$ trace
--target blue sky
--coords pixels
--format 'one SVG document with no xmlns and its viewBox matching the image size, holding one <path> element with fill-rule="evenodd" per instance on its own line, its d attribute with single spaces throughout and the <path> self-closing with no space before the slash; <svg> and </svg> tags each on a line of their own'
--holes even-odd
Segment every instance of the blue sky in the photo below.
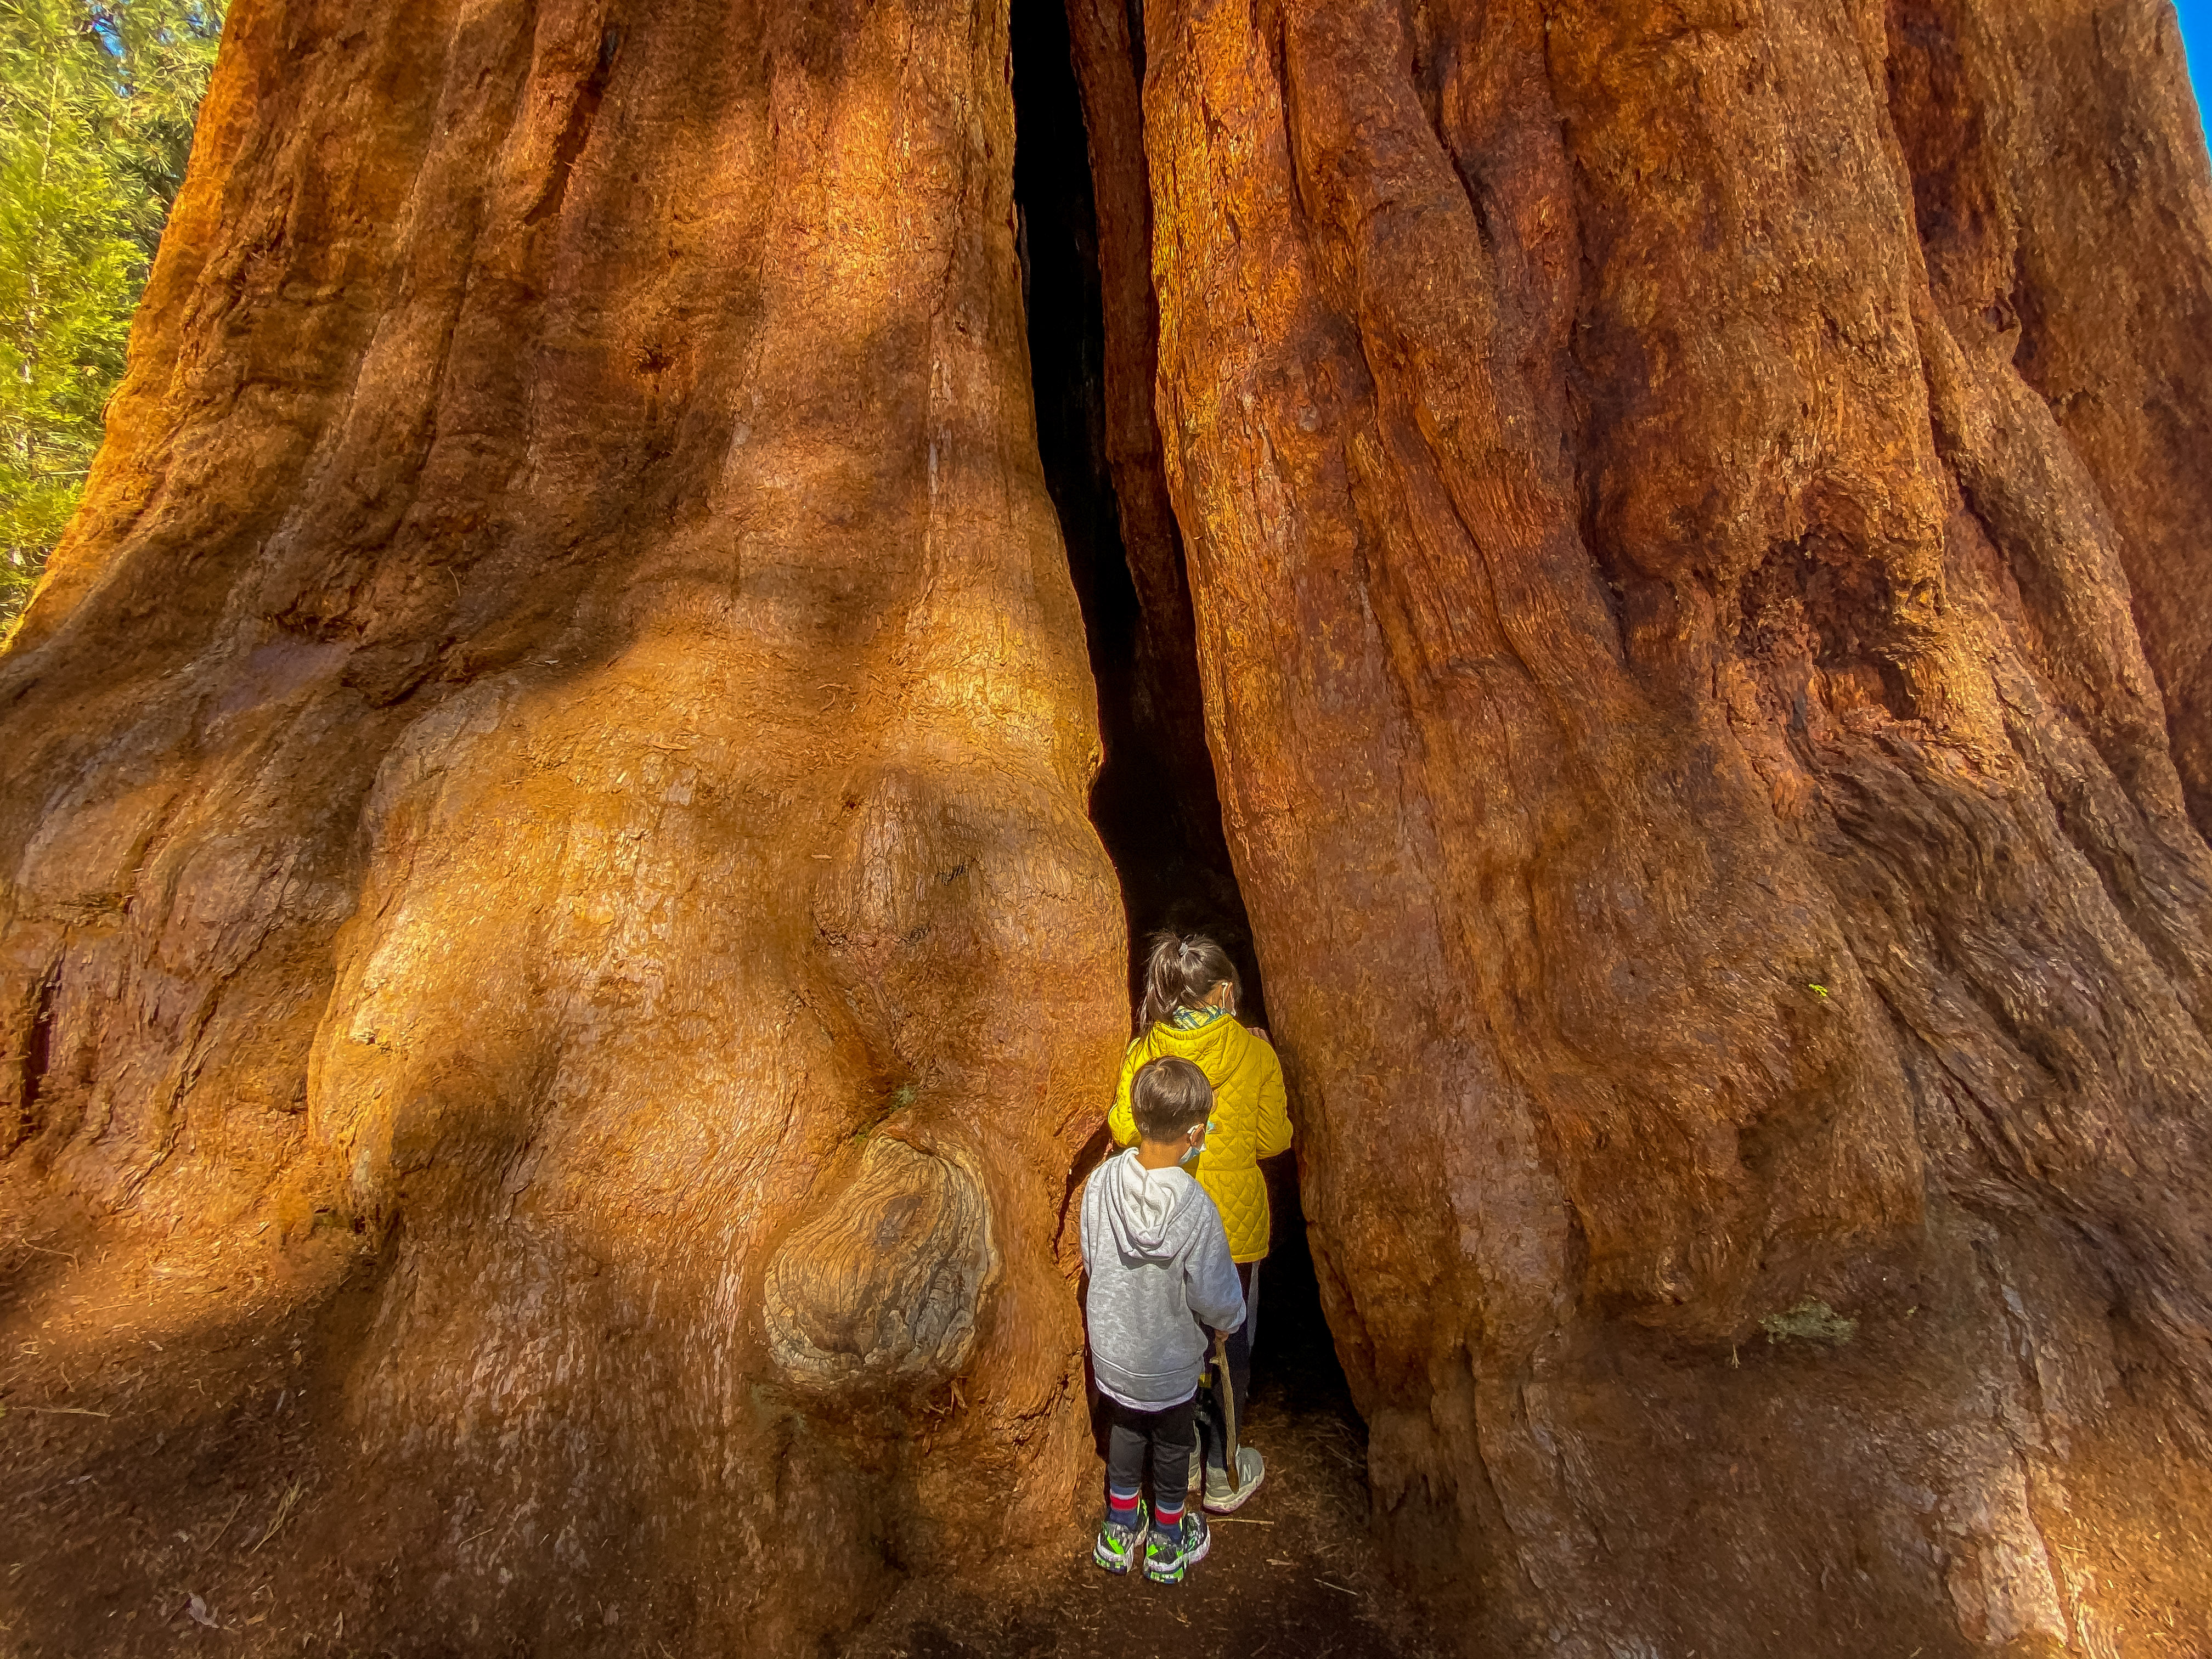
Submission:
<svg viewBox="0 0 2212 1659">
<path fill-rule="evenodd" d="M 2191 74 L 2201 112 L 2208 106 L 2208 93 L 2212 93 L 2212 0 L 2176 0 L 2180 25 L 2191 62 Z"/>
</svg>

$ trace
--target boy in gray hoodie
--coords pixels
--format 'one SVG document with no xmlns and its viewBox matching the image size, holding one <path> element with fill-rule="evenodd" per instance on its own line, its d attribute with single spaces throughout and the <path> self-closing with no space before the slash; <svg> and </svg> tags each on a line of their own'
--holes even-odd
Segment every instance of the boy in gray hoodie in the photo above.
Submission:
<svg viewBox="0 0 2212 1659">
<path fill-rule="evenodd" d="M 1180 1165 L 1202 1148 L 1213 1094 L 1202 1072 L 1188 1060 L 1165 1056 L 1146 1064 L 1133 1081 L 1130 1098 L 1139 1144 L 1102 1164 L 1086 1183 L 1081 1212 L 1081 1242 L 1089 1279 L 1085 1310 L 1096 1379 L 1109 1406 L 1108 1515 L 1093 1551 L 1097 1564 L 1115 1573 L 1129 1571 L 1141 1547 L 1147 1577 L 1176 1583 L 1211 1547 L 1202 1510 L 1186 1504 L 1190 1459 L 1195 1454 L 1195 1395 L 1209 1342 L 1206 1327 L 1233 1333 L 1245 1318 L 1243 1297 L 1220 1217 L 1212 1201 Z M 1154 1510 L 1148 1518 L 1140 1494 L 1148 1452 L 1153 1477 Z"/>
</svg>

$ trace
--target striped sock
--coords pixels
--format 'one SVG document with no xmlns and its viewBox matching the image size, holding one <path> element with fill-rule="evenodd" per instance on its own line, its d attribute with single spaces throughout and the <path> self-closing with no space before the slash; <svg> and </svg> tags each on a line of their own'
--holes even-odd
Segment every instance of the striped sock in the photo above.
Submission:
<svg viewBox="0 0 2212 1659">
<path fill-rule="evenodd" d="M 1181 1494 L 1177 1494 L 1171 1510 L 1165 1500 L 1158 1501 L 1154 1510 L 1154 1521 L 1162 1528 L 1172 1528 L 1179 1525 L 1183 1513 L 1184 1501 Z"/>
<path fill-rule="evenodd" d="M 1139 1490 L 1133 1489 L 1125 1493 L 1109 1486 L 1108 1491 L 1109 1520 L 1125 1525 L 1133 1525 L 1136 1520 L 1139 1504 Z"/>
</svg>

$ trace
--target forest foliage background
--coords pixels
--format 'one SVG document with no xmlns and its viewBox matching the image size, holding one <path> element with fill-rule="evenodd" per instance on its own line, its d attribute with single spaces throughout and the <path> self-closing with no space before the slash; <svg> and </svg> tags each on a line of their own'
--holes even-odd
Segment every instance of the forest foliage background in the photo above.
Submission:
<svg viewBox="0 0 2212 1659">
<path fill-rule="evenodd" d="M 0 0 L 0 632 L 18 615 L 77 501 L 101 438 L 104 406 L 123 373 L 129 325 L 190 155 L 195 115 L 212 69 L 222 21 L 222 0 Z"/>
</svg>

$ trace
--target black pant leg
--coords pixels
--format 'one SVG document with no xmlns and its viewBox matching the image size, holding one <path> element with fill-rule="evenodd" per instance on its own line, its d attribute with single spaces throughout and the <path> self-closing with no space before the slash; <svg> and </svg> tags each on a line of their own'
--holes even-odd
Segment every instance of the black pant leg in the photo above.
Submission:
<svg viewBox="0 0 2212 1659">
<path fill-rule="evenodd" d="M 1256 1333 L 1259 1262 L 1243 1264 L 1238 1270 L 1245 1295 L 1247 1317 L 1241 1328 L 1230 1337 L 1226 1345 L 1240 1433 L 1250 1394 L 1252 1370 L 1252 1355 Z"/>
<path fill-rule="evenodd" d="M 1153 1415 L 1151 1446 L 1155 1502 L 1180 1500 L 1187 1490 L 1192 1458 L 1197 1448 L 1196 1413 L 1196 1397 Z"/>
<path fill-rule="evenodd" d="M 1127 1492 L 1140 1489 L 1152 1431 L 1151 1414 L 1138 1413 L 1120 1401 L 1108 1400 L 1111 1415 L 1109 1436 L 1108 1476 L 1109 1489 Z"/>
</svg>

